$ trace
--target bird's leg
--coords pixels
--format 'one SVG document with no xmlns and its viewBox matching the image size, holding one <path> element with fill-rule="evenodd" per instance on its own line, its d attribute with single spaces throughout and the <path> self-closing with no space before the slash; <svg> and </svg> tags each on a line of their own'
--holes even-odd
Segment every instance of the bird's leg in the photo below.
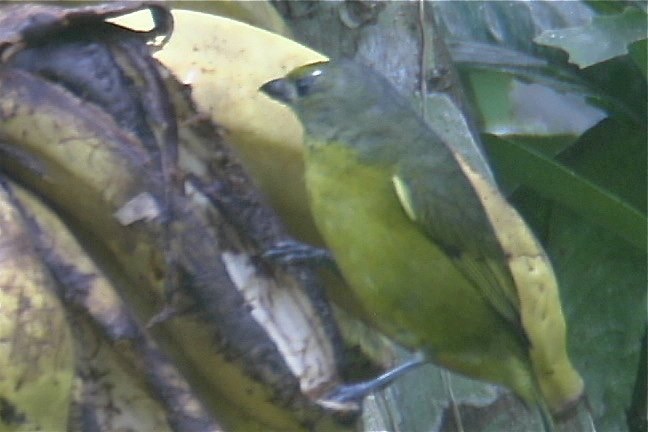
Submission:
<svg viewBox="0 0 648 432">
<path fill-rule="evenodd" d="M 341 403 L 344 402 L 356 401 L 360 402 L 363 398 L 369 394 L 382 389 L 389 385 L 396 379 L 412 369 L 416 368 L 426 362 L 422 353 L 417 353 L 413 358 L 400 365 L 397 366 L 374 379 L 360 382 L 353 384 L 343 385 L 337 388 L 331 393 L 327 395 L 325 399 Z"/>
<path fill-rule="evenodd" d="M 312 246 L 307 244 L 292 240 L 285 240 L 277 243 L 261 255 L 263 258 L 271 260 L 281 264 L 310 264 L 327 266 L 338 269 L 333 256 L 329 250 Z"/>
</svg>

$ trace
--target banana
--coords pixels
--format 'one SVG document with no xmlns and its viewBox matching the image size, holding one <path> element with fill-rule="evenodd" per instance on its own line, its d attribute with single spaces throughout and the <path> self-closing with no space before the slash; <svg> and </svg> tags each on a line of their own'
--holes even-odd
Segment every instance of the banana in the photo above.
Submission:
<svg viewBox="0 0 648 432">
<path fill-rule="evenodd" d="M 208 114 L 221 129 L 226 141 L 240 158 L 245 168 L 262 191 L 291 234 L 302 241 L 312 244 L 323 244 L 312 219 L 308 206 L 303 176 L 302 129 L 300 122 L 289 109 L 280 104 L 273 103 L 258 92 L 258 87 L 271 79 L 303 64 L 326 60 L 325 56 L 287 38 L 231 19 L 198 12 L 173 9 L 172 13 L 176 30 L 165 46 L 154 55 L 182 81 L 191 86 L 193 99 L 199 112 Z M 363 311 L 348 294 L 348 290 L 338 276 L 323 272 L 328 295 L 340 306 L 357 314 Z M 137 13 L 113 19 L 117 24 L 137 28 L 147 28 L 148 18 L 144 13 Z M 203 160 L 213 150 L 199 151 Z"/>
<path fill-rule="evenodd" d="M 167 102 L 172 77 L 149 62 L 142 65 L 139 48 L 132 48 L 124 42 L 109 47 L 113 59 L 130 78 L 145 103 L 147 128 L 125 121 L 120 113 L 96 102 L 112 96 L 92 87 L 84 93 L 95 99 L 82 100 L 63 84 L 49 83 L 23 63 L 30 49 L 17 52 L 0 70 L 1 170 L 45 198 L 59 212 L 120 292 L 144 322 L 163 306 L 165 275 L 170 272 L 165 246 L 171 247 L 181 269 L 182 292 L 199 311 L 197 315 L 181 316 L 154 327 L 154 338 L 171 357 L 225 427 L 237 430 L 303 430 L 306 424 L 339 430 L 337 423 L 318 406 L 328 406 L 323 396 L 338 384 L 336 332 L 316 288 L 302 291 L 303 272 L 274 267 L 255 258 L 263 245 L 272 243 L 283 234 L 225 148 L 215 148 L 219 139 L 199 117 L 176 85 L 172 90 L 173 102 L 185 100 L 183 111 Z M 175 110 L 181 120 L 179 162 L 174 157 Z M 222 189 L 216 199 L 203 191 L 214 185 Z M 189 193 L 167 185 L 170 177 Z M 259 224 L 259 214 L 266 229 L 251 229 L 249 224 Z M 243 215 L 238 227 L 232 221 L 234 212 Z M 171 232 L 169 245 L 163 242 L 167 228 Z M 188 172 L 195 178 L 193 182 L 181 180 Z M 234 204 L 227 217 L 221 209 Z M 295 324 L 304 331 L 295 332 Z M 336 407 L 344 411 L 354 407 Z"/>
<path fill-rule="evenodd" d="M 303 179 L 302 128 L 297 118 L 284 106 L 274 103 L 258 92 L 259 86 L 271 79 L 283 75 L 299 65 L 325 60 L 325 56 L 284 37 L 232 19 L 187 10 L 172 10 L 176 30 L 167 44 L 154 55 L 183 82 L 190 85 L 199 111 L 208 114 L 220 126 L 227 141 L 234 149 L 293 235 L 309 243 L 320 244 L 321 240 L 313 223 L 307 203 Z M 121 25 L 145 28 L 148 17 L 142 12 L 113 20 Z"/>
<path fill-rule="evenodd" d="M 300 240 L 310 244 L 324 245 L 313 221 L 307 202 L 303 173 L 302 126 L 292 112 L 283 105 L 274 103 L 258 93 L 258 88 L 267 81 L 303 64 L 326 60 L 325 56 L 287 38 L 231 19 L 193 11 L 172 10 L 176 30 L 165 46 L 154 55 L 182 81 L 191 86 L 193 99 L 199 111 L 208 114 L 221 129 L 226 141 L 240 158 L 245 168 L 278 214 L 290 233 Z M 348 289 L 337 275 L 322 273 L 328 294 L 335 303 L 357 315 L 363 310 L 348 293 Z M 143 12 L 113 19 L 120 25 L 146 29 L 148 18 Z"/>
<path fill-rule="evenodd" d="M 97 423 L 103 431 L 130 423 L 133 430 L 169 430 L 169 424 L 177 430 L 186 430 L 190 424 L 200 431 L 211 432 L 221 430 L 189 388 L 188 384 L 139 324 L 104 273 L 98 268 L 62 221 L 38 199 L 23 189 L 14 188 L 14 194 L 25 218 L 31 222 L 31 231 L 43 260 L 58 283 L 61 295 L 69 306 L 77 325 L 74 330 L 77 349 L 77 368 L 80 374 L 83 410 L 95 409 Z M 101 402 L 112 404 L 116 410 L 101 410 Z M 104 391 L 107 384 L 112 386 L 112 395 Z M 145 383 L 152 390 L 150 395 L 141 385 Z"/>
<path fill-rule="evenodd" d="M 74 369 L 74 354 L 72 337 L 66 318 L 66 312 L 56 296 L 56 284 L 41 259 L 31 240 L 29 231 L 19 211 L 13 203 L 3 180 L 0 184 L 0 392 L 0 431 L 22 431 L 29 432 L 37 430 L 56 431 L 66 430 Z"/>
</svg>

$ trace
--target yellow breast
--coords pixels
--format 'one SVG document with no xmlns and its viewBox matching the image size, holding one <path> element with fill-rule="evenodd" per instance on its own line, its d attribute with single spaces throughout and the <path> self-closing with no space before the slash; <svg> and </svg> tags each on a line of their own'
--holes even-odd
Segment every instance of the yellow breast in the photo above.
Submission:
<svg viewBox="0 0 648 432">
<path fill-rule="evenodd" d="M 315 221 L 344 276 L 375 326 L 405 346 L 425 350 L 436 362 L 468 375 L 518 388 L 520 376 L 529 376 L 528 385 L 532 387 L 525 344 L 454 266 L 448 257 L 408 218 L 397 197 L 390 167 L 360 164 L 354 151 L 342 146 L 331 144 L 310 151 L 307 157 L 306 181 Z"/>
</svg>

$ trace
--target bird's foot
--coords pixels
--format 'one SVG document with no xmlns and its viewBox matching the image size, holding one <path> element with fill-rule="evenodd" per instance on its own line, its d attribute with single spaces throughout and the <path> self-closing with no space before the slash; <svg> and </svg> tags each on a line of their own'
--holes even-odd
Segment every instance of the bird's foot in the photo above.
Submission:
<svg viewBox="0 0 648 432">
<path fill-rule="evenodd" d="M 371 393 L 383 389 L 393 382 L 393 381 L 407 372 L 425 363 L 424 357 L 421 353 L 417 353 L 413 358 L 400 365 L 397 366 L 374 379 L 360 382 L 354 384 L 342 385 L 329 394 L 325 399 L 340 403 L 349 402 L 361 402 L 362 399 Z"/>
<path fill-rule="evenodd" d="M 319 248 L 297 241 L 290 240 L 277 243 L 271 248 L 262 254 L 263 258 L 271 260 L 281 264 L 309 264 L 335 266 L 335 261 L 331 252 L 323 248 Z"/>
</svg>

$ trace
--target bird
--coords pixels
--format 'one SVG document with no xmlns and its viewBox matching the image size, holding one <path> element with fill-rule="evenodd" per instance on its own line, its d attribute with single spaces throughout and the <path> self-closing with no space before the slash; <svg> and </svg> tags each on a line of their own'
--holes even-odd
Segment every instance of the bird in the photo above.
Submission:
<svg viewBox="0 0 648 432">
<path fill-rule="evenodd" d="M 292 109 L 304 127 L 305 180 L 310 209 L 316 225 L 354 297 L 363 309 L 362 316 L 370 325 L 429 361 L 461 374 L 512 389 L 525 403 L 538 407 L 548 429 L 552 417 L 578 402 L 584 390 L 584 382 L 567 354 L 566 328 L 556 279 L 546 253 L 515 209 L 506 201 L 495 184 L 440 138 L 412 105 L 387 79 L 371 68 L 353 60 L 341 59 L 304 65 L 259 87 L 261 92 Z"/>
</svg>

